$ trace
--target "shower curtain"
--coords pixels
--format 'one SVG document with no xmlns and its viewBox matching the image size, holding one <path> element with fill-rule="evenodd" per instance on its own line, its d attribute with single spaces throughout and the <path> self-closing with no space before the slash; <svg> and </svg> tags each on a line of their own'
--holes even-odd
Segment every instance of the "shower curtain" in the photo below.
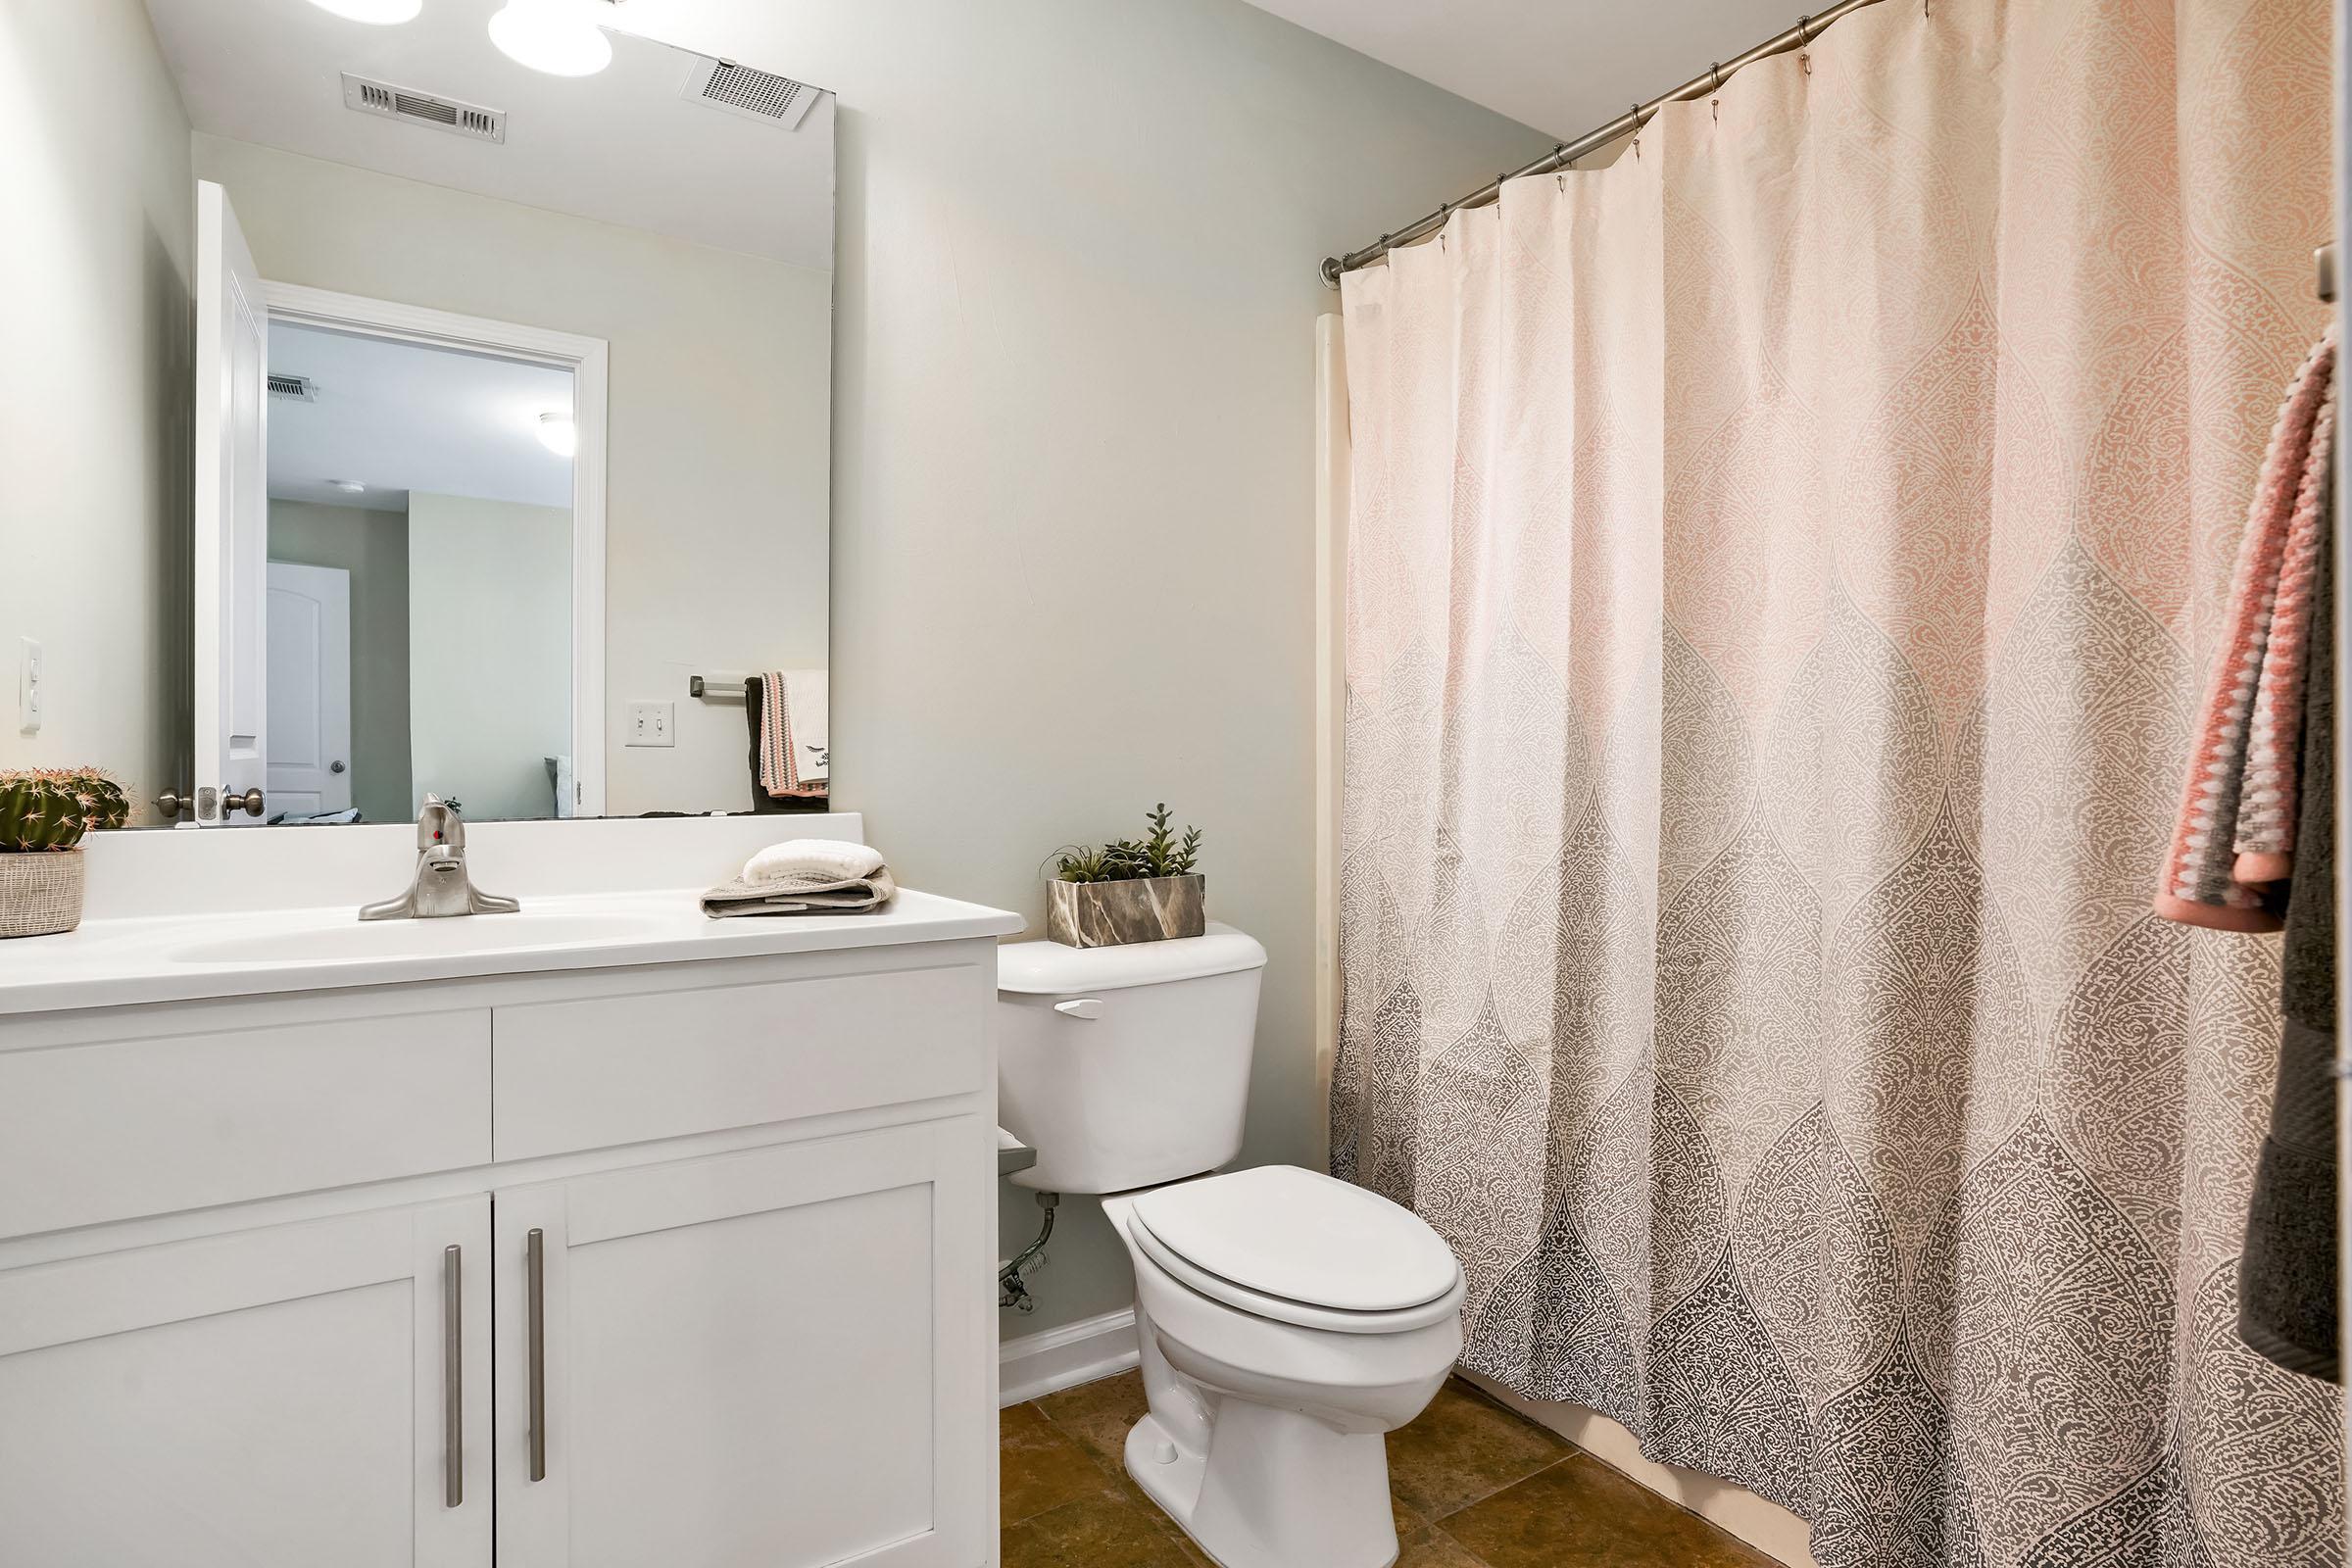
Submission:
<svg viewBox="0 0 2352 1568">
<path fill-rule="evenodd" d="M 2259 1359 L 2237 1341 L 2232 1274 L 2277 1048 L 2275 947 L 2154 919 L 2149 905 L 2230 559 L 2280 388 L 2322 324 L 2309 257 L 2328 228 L 2328 7 L 2320 0 L 1891 0 L 1656 119 L 1609 168 L 1521 179 L 1428 242 L 1344 280 L 1350 446 L 1341 904 L 1344 1006 L 1332 1100 L 1334 1168 L 1419 1210 L 1456 1247 L 1469 1278 L 1466 1364 L 1528 1396 L 1594 1406 L 1637 1432 L 1650 1457 L 1730 1478 L 1810 1519 L 1825 1565 L 2302 1565 L 2338 1559 L 2337 1395 Z"/>
</svg>

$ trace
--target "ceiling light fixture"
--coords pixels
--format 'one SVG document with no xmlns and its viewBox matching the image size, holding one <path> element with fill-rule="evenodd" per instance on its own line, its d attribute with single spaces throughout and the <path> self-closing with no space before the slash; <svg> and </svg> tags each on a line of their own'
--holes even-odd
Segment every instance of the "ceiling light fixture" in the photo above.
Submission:
<svg viewBox="0 0 2352 1568">
<path fill-rule="evenodd" d="M 540 441 L 550 451 L 563 458 L 569 459 L 575 456 L 577 445 L 577 428 L 572 416 L 569 413 L 552 412 L 538 416 L 537 435 Z"/>
<path fill-rule="evenodd" d="M 313 4 L 333 15 L 350 21 L 376 25 L 404 24 L 414 19 L 420 13 L 422 0 L 312 0 Z"/>
<path fill-rule="evenodd" d="M 327 481 L 331 488 L 341 493 L 353 495 L 364 494 L 368 488 L 364 482 L 348 479 L 335 479 Z"/>
<path fill-rule="evenodd" d="M 612 61 L 612 45 L 596 20 L 608 0 L 510 0 L 489 19 L 488 29 L 492 41 L 507 56 L 529 69 L 562 76 L 583 76 L 603 71 Z"/>
</svg>

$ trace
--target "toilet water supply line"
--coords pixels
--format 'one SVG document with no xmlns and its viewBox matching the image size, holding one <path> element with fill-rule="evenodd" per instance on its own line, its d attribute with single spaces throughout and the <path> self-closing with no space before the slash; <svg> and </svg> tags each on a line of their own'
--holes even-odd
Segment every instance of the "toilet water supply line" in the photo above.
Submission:
<svg viewBox="0 0 2352 1568">
<path fill-rule="evenodd" d="M 1055 1214 L 1061 1194 L 1040 1191 L 1035 1198 L 1043 1213 L 1041 1229 L 1034 1241 L 1000 1270 L 1000 1307 L 1010 1307 L 1023 1314 L 1033 1313 L 1037 1304 L 1026 1285 L 1027 1276 L 1046 1265 L 1045 1248 L 1054 1229 Z"/>
</svg>

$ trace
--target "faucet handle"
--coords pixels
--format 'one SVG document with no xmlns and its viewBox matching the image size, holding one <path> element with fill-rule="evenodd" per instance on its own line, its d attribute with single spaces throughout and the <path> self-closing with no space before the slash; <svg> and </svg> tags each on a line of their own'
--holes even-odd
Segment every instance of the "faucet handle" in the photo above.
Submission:
<svg viewBox="0 0 2352 1568">
<path fill-rule="evenodd" d="M 465 846 L 465 829 L 457 801 L 444 802 L 428 792 L 417 818 L 417 847 L 420 854 L 427 853 L 438 847 L 461 853 Z"/>
</svg>

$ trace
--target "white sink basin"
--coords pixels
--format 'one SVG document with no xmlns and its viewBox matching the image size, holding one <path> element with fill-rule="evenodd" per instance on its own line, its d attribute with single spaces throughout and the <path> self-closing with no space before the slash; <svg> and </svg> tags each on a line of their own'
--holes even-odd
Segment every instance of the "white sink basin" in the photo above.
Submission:
<svg viewBox="0 0 2352 1568">
<path fill-rule="evenodd" d="M 654 919 L 618 913 L 524 911 L 511 913 L 348 923 L 289 930 L 269 930 L 172 948 L 166 956 L 183 964 L 264 963 L 357 960 L 501 952 L 625 941 L 650 935 L 660 927 Z"/>
</svg>

